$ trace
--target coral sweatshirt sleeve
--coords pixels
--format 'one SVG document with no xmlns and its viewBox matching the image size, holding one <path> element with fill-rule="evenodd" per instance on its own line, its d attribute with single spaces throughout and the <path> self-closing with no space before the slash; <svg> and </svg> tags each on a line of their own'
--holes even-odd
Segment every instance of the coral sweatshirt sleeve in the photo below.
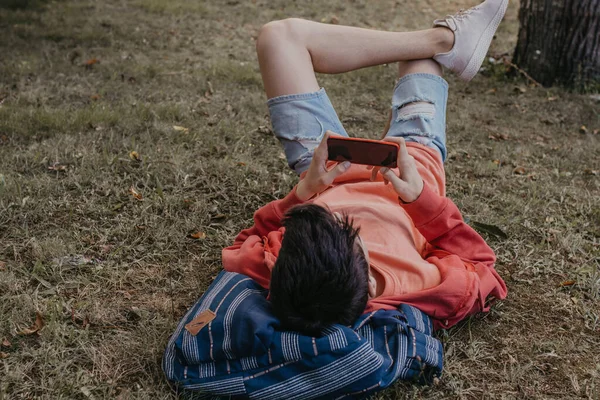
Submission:
<svg viewBox="0 0 600 400">
<path fill-rule="evenodd" d="M 467 316 L 482 311 L 489 311 L 489 304 L 485 304 L 487 298 L 501 299 L 505 298 L 507 293 L 506 285 L 494 268 L 496 258 L 493 251 L 479 234 L 463 221 L 460 211 L 450 199 L 440 196 L 425 185 L 421 196 L 414 202 L 401 205 L 411 217 L 416 227 L 429 243 L 422 257 L 437 266 L 450 282 L 442 282 L 442 285 L 451 283 L 453 271 L 463 271 L 462 278 L 465 270 L 471 272 L 471 282 L 465 286 L 468 293 L 460 296 L 463 300 L 457 304 L 449 299 L 439 299 L 441 303 L 447 300 L 444 304 L 435 304 L 436 308 L 443 320 L 438 326 L 446 328 L 455 324 Z M 443 309 L 449 305 L 454 309 Z"/>
<path fill-rule="evenodd" d="M 271 202 L 257 210 L 254 215 L 254 225 L 238 234 L 233 245 L 222 250 L 223 268 L 228 271 L 240 273 L 250 277 L 265 288 L 269 287 L 271 271 L 277 257 L 284 231 L 281 221 L 286 211 L 293 206 L 303 202 L 296 196 L 296 187 L 284 198 Z"/>
</svg>

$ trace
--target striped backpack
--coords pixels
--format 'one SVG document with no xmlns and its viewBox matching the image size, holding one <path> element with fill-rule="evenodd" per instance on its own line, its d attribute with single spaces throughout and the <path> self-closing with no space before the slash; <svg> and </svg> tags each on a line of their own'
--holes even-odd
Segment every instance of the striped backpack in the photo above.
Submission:
<svg viewBox="0 0 600 400">
<path fill-rule="evenodd" d="M 398 310 L 390 311 L 381 310 L 362 315 L 352 327 L 332 325 L 323 332 L 321 337 L 311 337 L 281 329 L 278 319 L 273 315 L 266 290 L 244 275 L 222 271 L 199 301 L 186 313 L 168 343 L 163 360 L 163 369 L 168 379 L 181 391 L 199 398 L 304 399 L 318 399 L 361 398 L 389 386 L 397 379 L 429 383 L 442 372 L 442 344 L 432 336 L 432 326 L 430 318 L 412 306 L 401 305 Z"/>
</svg>

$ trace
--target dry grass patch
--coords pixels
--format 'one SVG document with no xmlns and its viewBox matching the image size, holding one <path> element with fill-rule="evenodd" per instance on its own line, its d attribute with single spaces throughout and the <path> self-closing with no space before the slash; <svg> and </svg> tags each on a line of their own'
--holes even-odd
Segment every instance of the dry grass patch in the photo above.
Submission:
<svg viewBox="0 0 600 400">
<path fill-rule="evenodd" d="M 0 92 L 0 337 L 11 344 L 0 349 L 0 398 L 174 398 L 159 367 L 164 346 L 177 321 L 220 271 L 221 249 L 231 243 L 235 234 L 251 223 L 255 209 L 286 194 L 298 179 L 288 170 L 278 142 L 260 126 L 269 126 L 253 44 L 260 25 L 272 19 L 293 16 L 384 29 L 410 29 L 428 27 L 432 18 L 472 4 L 457 0 L 437 4 L 400 1 L 305 2 L 271 1 L 190 2 L 149 0 L 93 2 L 61 0 L 24 8 L 0 8 Z M 483 73 L 467 86 L 449 77 L 451 88 L 448 110 L 448 193 L 470 220 L 496 225 L 508 233 L 508 239 L 486 237 L 498 256 L 497 269 L 509 285 L 510 297 L 487 314 L 440 333 L 446 349 L 445 374 L 437 386 L 421 387 L 400 383 L 375 398 L 599 398 L 600 387 L 600 249 L 600 134 L 600 105 L 591 98 L 556 89 L 533 88 L 519 77 L 505 77 L 502 64 L 487 62 Z M 349 133 L 359 136 L 377 138 L 385 124 L 395 73 L 393 66 L 382 66 L 345 75 L 320 77 Z M 511 4 L 490 53 L 496 60 L 513 49 L 517 30 L 517 4 Z M 38 311 L 46 324 L 37 334 L 19 334 L 34 323 Z"/>
</svg>

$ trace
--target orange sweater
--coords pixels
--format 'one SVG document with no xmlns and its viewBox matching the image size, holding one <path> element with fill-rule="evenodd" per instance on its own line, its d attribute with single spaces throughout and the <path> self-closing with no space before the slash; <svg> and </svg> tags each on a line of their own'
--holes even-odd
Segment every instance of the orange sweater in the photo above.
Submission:
<svg viewBox="0 0 600 400">
<path fill-rule="evenodd" d="M 327 207 L 332 211 L 348 213 L 360 227 L 360 234 L 368 249 L 372 273 L 377 280 L 379 296 L 369 300 L 366 312 L 378 309 L 395 309 L 402 303 L 413 305 L 433 318 L 436 328 L 448 328 L 469 315 L 489 309 L 488 296 L 499 299 L 506 298 L 506 286 L 494 269 L 495 255 L 482 238 L 464 222 L 458 209 L 444 194 L 444 169 L 438 153 L 427 147 L 413 143 L 407 143 L 408 152 L 414 157 L 425 184 L 422 194 L 414 203 L 399 205 L 397 196 L 390 185 L 386 186 L 380 181 L 370 182 L 370 173 L 365 166 L 353 165 L 328 189 L 309 201 Z M 269 203 L 254 214 L 255 225 L 243 231 L 237 236 L 233 245 L 223 250 L 223 265 L 226 270 L 250 276 L 266 289 L 269 285 L 271 271 L 277 258 L 284 232 L 280 222 L 283 215 L 288 208 L 300 203 L 294 188 L 285 198 Z"/>
</svg>

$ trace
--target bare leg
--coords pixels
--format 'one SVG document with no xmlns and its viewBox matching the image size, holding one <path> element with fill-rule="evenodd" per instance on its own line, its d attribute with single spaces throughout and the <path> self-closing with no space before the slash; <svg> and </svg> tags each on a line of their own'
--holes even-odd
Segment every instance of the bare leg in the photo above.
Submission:
<svg viewBox="0 0 600 400">
<path fill-rule="evenodd" d="M 413 32 L 387 32 L 343 26 L 323 24 L 299 19 L 287 19 L 280 21 L 275 21 L 265 25 L 261 30 L 257 42 L 257 52 L 266 93 L 268 98 L 289 94 L 313 92 L 320 90 L 314 72 L 335 74 L 380 64 L 412 60 L 429 59 L 438 53 L 446 52 L 453 47 L 454 35 L 450 30 L 443 28 L 436 28 Z"/>
</svg>

